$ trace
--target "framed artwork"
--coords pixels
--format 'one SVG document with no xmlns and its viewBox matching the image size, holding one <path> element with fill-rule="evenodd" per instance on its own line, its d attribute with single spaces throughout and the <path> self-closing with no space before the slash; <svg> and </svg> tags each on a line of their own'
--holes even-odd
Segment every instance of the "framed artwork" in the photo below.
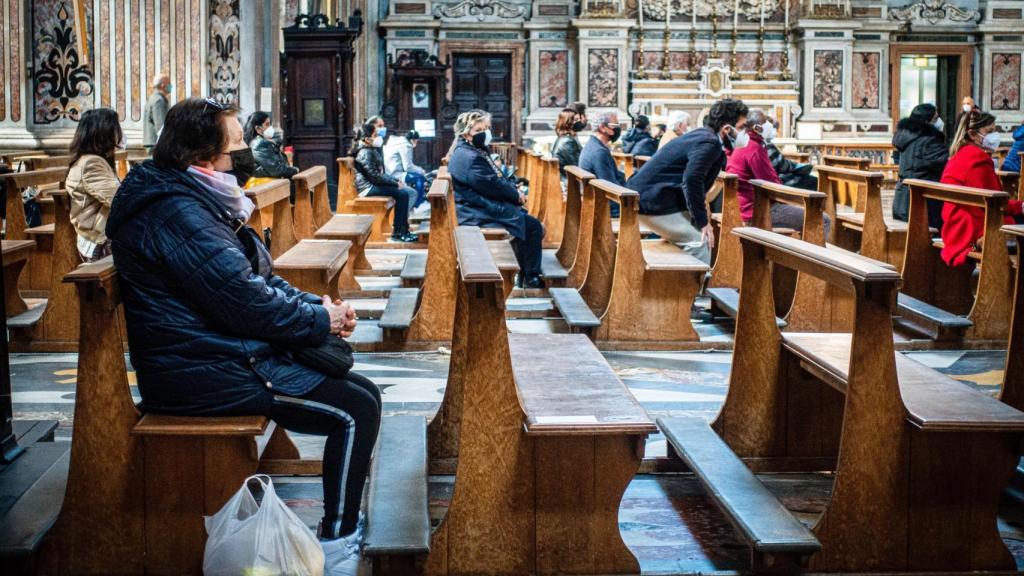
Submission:
<svg viewBox="0 0 1024 576">
<path fill-rule="evenodd" d="M 325 112 L 325 99 L 303 99 L 303 122 L 304 126 L 311 127 L 322 126 L 326 125 Z"/>
<path fill-rule="evenodd" d="M 429 85 L 426 83 L 414 83 L 412 86 L 412 108 L 417 109 L 428 109 L 430 106 L 430 102 Z"/>
</svg>

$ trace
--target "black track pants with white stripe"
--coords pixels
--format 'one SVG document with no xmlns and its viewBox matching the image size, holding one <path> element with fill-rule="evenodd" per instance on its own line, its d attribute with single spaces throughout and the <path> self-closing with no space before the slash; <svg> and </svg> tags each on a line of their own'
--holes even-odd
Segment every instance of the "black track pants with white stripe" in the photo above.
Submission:
<svg viewBox="0 0 1024 576">
<path fill-rule="evenodd" d="M 334 538 L 350 534 L 356 529 L 361 502 L 371 456 L 377 437 L 381 414 L 381 395 L 377 385 L 364 377 L 351 371 L 344 380 L 328 379 L 308 394 L 298 397 L 275 395 L 269 417 L 285 429 L 301 433 L 327 436 L 323 459 L 323 474 L 324 512 L 321 537 Z"/>
</svg>

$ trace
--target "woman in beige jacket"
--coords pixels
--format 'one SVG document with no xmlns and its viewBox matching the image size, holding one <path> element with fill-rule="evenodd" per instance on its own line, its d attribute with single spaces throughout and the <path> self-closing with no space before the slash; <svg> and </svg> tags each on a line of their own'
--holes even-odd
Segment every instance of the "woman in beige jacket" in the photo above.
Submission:
<svg viewBox="0 0 1024 576">
<path fill-rule="evenodd" d="M 110 244 L 104 232 L 112 200 L 120 184 L 114 166 L 114 155 L 123 137 L 117 113 L 111 109 L 102 108 L 87 111 L 82 115 L 70 148 L 72 163 L 65 183 L 71 199 L 70 217 L 78 236 L 78 249 L 85 262 L 92 262 L 110 254 Z"/>
</svg>

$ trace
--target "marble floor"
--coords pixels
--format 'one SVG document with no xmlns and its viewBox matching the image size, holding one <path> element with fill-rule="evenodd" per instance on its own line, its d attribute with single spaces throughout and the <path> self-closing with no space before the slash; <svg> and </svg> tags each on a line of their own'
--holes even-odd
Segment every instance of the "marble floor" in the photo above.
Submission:
<svg viewBox="0 0 1024 576">
<path fill-rule="evenodd" d="M 746 547 L 736 539 L 730 526 L 690 474 L 638 475 L 628 488 L 620 510 L 620 524 L 625 542 L 639 558 L 644 573 L 657 574 L 736 573 L 747 561 Z M 608 352 L 604 357 L 652 417 L 671 415 L 697 415 L 711 420 L 717 412 L 726 392 L 731 356 L 729 352 L 709 351 L 705 352 Z M 431 417 L 441 401 L 446 380 L 449 357 L 444 349 L 430 353 L 358 354 L 355 370 L 373 379 L 382 387 L 385 415 L 416 414 Z M 69 441 L 73 419 L 77 358 L 75 354 L 10 355 L 16 419 L 59 419 L 58 441 Z M 938 351 L 906 353 L 911 357 L 982 391 L 994 391 L 1001 380 L 1005 351 Z M 832 480 L 828 474 L 762 475 L 767 487 L 802 520 L 812 523 L 827 499 Z M 320 516 L 322 504 L 319 478 L 276 478 L 279 493 L 299 515 L 313 527 Z M 1019 566 L 1024 569 L 1024 507 L 1007 498 L 999 527 Z M 452 488 L 452 477 L 433 477 L 429 488 L 434 519 L 442 516 Z M 294 437 L 304 456 L 319 457 L 322 442 L 319 438 L 298 435 Z M 647 457 L 665 456 L 665 440 L 660 434 L 649 437 Z M 531 331 L 531 320 L 511 321 L 513 331 Z"/>
</svg>

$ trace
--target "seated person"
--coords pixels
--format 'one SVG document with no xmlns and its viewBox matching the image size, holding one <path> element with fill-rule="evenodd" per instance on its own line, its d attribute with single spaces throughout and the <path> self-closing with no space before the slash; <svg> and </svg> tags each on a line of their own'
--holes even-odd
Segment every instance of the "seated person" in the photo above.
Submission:
<svg viewBox="0 0 1024 576">
<path fill-rule="evenodd" d="M 354 573 L 359 564 L 359 510 L 381 416 L 381 393 L 371 381 L 351 371 L 343 378 L 329 377 L 295 360 L 290 351 L 322 346 L 329 338 L 348 337 L 356 326 L 354 310 L 342 301 L 300 291 L 273 273 L 273 261 L 254 230 L 244 225 L 255 208 L 230 173 L 233 167 L 229 148 L 245 145 L 235 109 L 212 100 L 193 98 L 176 103 L 169 111 L 151 159 L 132 169 L 114 198 L 106 228 L 118 272 L 132 364 L 136 371 L 143 412 L 188 416 L 264 415 L 289 431 L 326 436 L 323 460 L 324 513 L 319 530 L 326 558 L 326 573 Z"/>
<path fill-rule="evenodd" d="M 76 231 L 78 251 L 85 262 L 92 262 L 110 255 L 110 242 L 105 233 L 105 227 L 109 214 L 111 203 L 120 185 L 115 168 L 115 150 L 122 144 L 123 136 L 117 113 L 110 108 L 98 108 L 83 112 L 70 146 L 71 162 L 65 185 L 71 199 L 70 220 Z"/>
<path fill-rule="evenodd" d="M 503 228 L 513 237 L 512 244 L 520 268 L 519 283 L 524 288 L 542 288 L 544 284 L 541 275 L 542 242 L 544 235 L 543 225 L 523 209 L 525 197 L 511 180 L 503 176 L 488 155 L 491 118 L 489 114 L 479 109 L 461 114 L 454 125 L 456 143 L 449 159 L 448 168 L 452 180 L 458 224 L 488 228 Z"/>
<path fill-rule="evenodd" d="M 996 119 L 992 114 L 976 109 L 972 109 L 962 115 L 950 151 L 952 155 L 941 177 L 941 183 L 998 191 L 1002 190 L 1001 181 L 995 170 L 992 157 L 1000 143 L 1000 136 L 996 129 Z M 969 262 L 969 253 L 979 248 L 983 239 L 985 224 L 985 212 L 983 208 L 944 202 L 942 213 L 943 223 L 941 234 L 944 246 L 941 252 L 942 259 L 950 266 L 960 266 Z M 1010 200 L 1006 208 L 1005 224 L 1024 223 L 1021 200 Z"/>
<path fill-rule="evenodd" d="M 622 143 L 623 151 L 634 156 L 652 156 L 656 151 L 659 143 L 651 136 L 651 126 L 649 118 L 644 115 L 638 115 L 633 127 L 623 136 Z"/>
<path fill-rule="evenodd" d="M 726 171 L 738 177 L 738 193 L 741 216 L 745 225 L 752 225 L 755 191 L 749 181 L 757 179 L 779 184 L 780 180 L 771 165 L 765 145 L 765 135 L 771 133 L 773 126 L 767 119 L 767 115 L 760 109 L 751 109 L 747 117 L 746 127 L 737 139 L 737 145 L 727 164 Z M 771 205 L 771 223 L 774 228 L 790 228 L 802 232 L 804 213 L 803 208 L 773 201 Z M 825 237 L 829 234 L 831 223 L 829 215 L 823 213 Z"/>
<path fill-rule="evenodd" d="M 949 158 L 949 150 L 947 146 L 942 121 L 935 106 L 929 103 L 924 103 L 915 107 L 909 116 L 899 121 L 892 143 L 895 149 L 894 159 L 899 165 L 899 182 L 896 187 L 892 209 L 893 219 L 906 222 L 909 214 L 909 189 L 902 181 L 906 179 L 919 179 L 937 182 L 941 177 Z M 941 230 L 942 222 L 941 216 L 942 202 L 927 198 L 929 226 Z"/>
<path fill-rule="evenodd" d="M 710 263 L 710 251 L 714 246 L 714 233 L 705 204 L 705 198 L 727 160 L 722 146 L 733 147 L 733 140 L 743 127 L 749 109 L 741 100 L 725 99 L 717 102 L 712 106 L 702 128 L 692 130 L 670 142 L 639 169 L 627 183 L 627 187 L 640 194 L 640 222 L 668 241 L 680 245 L 684 251 L 705 263 Z"/>
<path fill-rule="evenodd" d="M 287 158 L 281 150 L 280 139 L 281 133 L 271 125 L 271 119 L 269 113 L 258 111 L 250 115 L 245 127 L 245 141 L 251 149 L 256 163 L 256 169 L 253 176 L 259 178 L 290 178 L 300 171 L 297 167 L 289 165 Z"/>
<path fill-rule="evenodd" d="M 659 140 L 658 149 L 661 149 L 674 139 L 687 133 L 691 120 L 690 114 L 684 111 L 677 110 L 670 113 L 667 124 L 667 128 L 663 130 Z"/>
<path fill-rule="evenodd" d="M 386 174 L 398 181 L 413 187 L 417 191 L 417 196 L 411 207 L 415 209 L 425 201 L 428 182 L 425 170 L 414 163 L 412 153 L 420 137 L 416 130 L 410 130 L 403 136 L 395 135 L 388 139 L 383 149 Z"/>
<path fill-rule="evenodd" d="M 591 137 L 584 146 L 580 156 L 579 167 L 584 170 L 593 174 L 595 178 L 607 181 L 622 186 L 626 184 L 625 174 L 618 167 L 611 154 L 610 145 L 619 139 L 621 132 L 621 127 L 618 121 L 617 113 L 613 111 L 607 111 L 601 113 L 596 119 L 596 128 Z M 611 217 L 615 218 L 619 216 L 619 205 L 610 201 Z"/>
<path fill-rule="evenodd" d="M 1020 124 L 1013 133 L 1014 142 L 1002 164 L 1002 170 L 1012 172 L 1021 172 L 1021 162 L 1020 153 L 1024 151 L 1024 123 Z"/>
<path fill-rule="evenodd" d="M 774 138 L 778 134 L 772 118 L 768 118 L 766 123 L 764 136 L 765 148 L 772 166 L 783 185 L 813 191 L 818 190 L 818 179 L 812 175 L 813 165 L 797 163 L 786 158 L 782 152 L 774 143 Z"/>
<path fill-rule="evenodd" d="M 416 191 L 407 184 L 385 173 L 382 148 L 384 139 L 379 135 L 377 118 L 373 117 L 358 130 L 352 154 L 355 159 L 354 165 L 356 174 L 355 179 L 359 196 L 366 197 L 384 196 L 394 198 L 396 203 L 393 212 L 393 229 L 391 240 L 398 242 L 416 242 L 419 238 L 410 232 L 408 220 L 410 207 L 416 196 Z"/>
<path fill-rule="evenodd" d="M 564 178 L 566 166 L 578 166 L 582 148 L 578 139 L 578 132 L 587 128 L 586 120 L 581 120 L 575 110 L 571 108 L 565 108 L 560 112 L 556 123 L 555 130 L 557 137 L 552 146 L 552 155 L 558 160 L 560 173 Z"/>
</svg>

